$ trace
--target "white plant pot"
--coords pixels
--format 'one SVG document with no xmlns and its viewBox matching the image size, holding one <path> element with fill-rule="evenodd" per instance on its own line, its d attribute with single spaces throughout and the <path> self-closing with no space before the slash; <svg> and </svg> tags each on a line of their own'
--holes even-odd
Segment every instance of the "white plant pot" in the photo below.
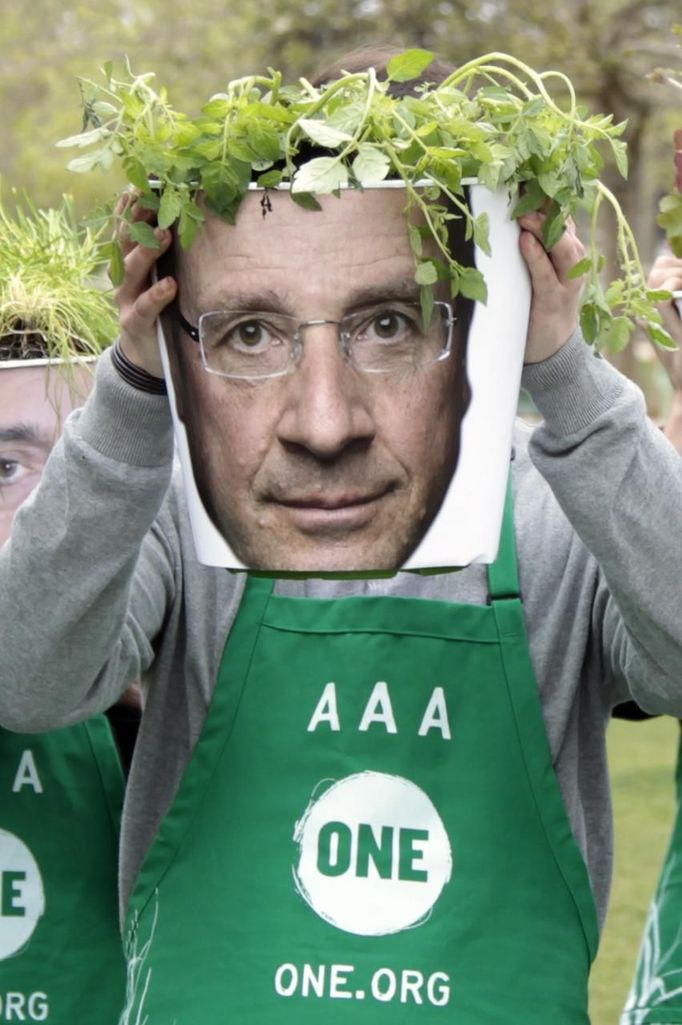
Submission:
<svg viewBox="0 0 682 1025">
<path fill-rule="evenodd" d="M 513 425 L 516 414 L 531 296 L 529 274 L 518 247 L 519 227 L 510 217 L 511 202 L 503 190 L 494 192 L 475 182 L 470 189 L 473 214 L 489 213 L 491 258 L 476 250 L 476 262 L 488 285 L 488 305 L 477 304 L 467 345 L 467 370 L 473 398 L 464 420 L 459 464 L 439 511 L 427 532 L 402 568 L 409 569 L 429 569 L 493 562 L 497 553 L 510 459 Z M 207 565 L 246 569 L 206 513 L 195 483 L 185 428 L 177 413 L 163 330 L 159 324 L 159 341 L 174 419 L 179 459 L 182 467 L 198 559 Z M 403 187 L 401 182 L 386 182 L 382 187 Z M 369 567 L 355 567 L 359 572 Z"/>
</svg>

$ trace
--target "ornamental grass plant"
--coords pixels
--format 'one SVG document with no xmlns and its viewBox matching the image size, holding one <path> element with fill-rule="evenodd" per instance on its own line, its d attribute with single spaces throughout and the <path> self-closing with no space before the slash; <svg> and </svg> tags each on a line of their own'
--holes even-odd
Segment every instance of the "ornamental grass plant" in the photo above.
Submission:
<svg viewBox="0 0 682 1025">
<path fill-rule="evenodd" d="M 64 197 L 60 206 L 52 209 L 37 209 L 26 197 L 18 200 L 16 212 L 11 213 L 0 199 L 0 361 L 43 359 L 67 363 L 98 355 L 114 339 L 117 332 L 117 319 L 111 297 L 103 288 L 100 279 L 108 258 L 102 247 L 101 233 L 79 223 L 75 217 L 72 198 Z"/>
</svg>

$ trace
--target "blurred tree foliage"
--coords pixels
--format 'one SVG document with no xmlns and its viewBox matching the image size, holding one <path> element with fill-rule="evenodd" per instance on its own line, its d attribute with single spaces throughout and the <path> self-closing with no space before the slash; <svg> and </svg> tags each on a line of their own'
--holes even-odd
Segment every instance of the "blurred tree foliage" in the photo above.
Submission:
<svg viewBox="0 0 682 1025">
<path fill-rule="evenodd" d="M 77 77 L 98 77 L 101 63 L 129 56 L 135 71 L 156 70 L 158 83 L 167 85 L 175 106 L 193 111 L 228 79 L 273 65 L 289 76 L 310 75 L 323 64 L 350 49 L 369 43 L 424 46 L 456 62 L 487 51 L 503 50 L 523 58 L 539 69 L 554 67 L 572 77 L 582 99 L 593 111 L 612 112 L 617 121 L 627 118 L 631 168 L 628 183 L 610 180 L 635 228 L 645 259 L 651 258 L 655 243 L 655 209 L 658 195 L 671 186 L 671 131 L 682 124 L 682 111 L 672 89 L 651 83 L 645 76 L 659 65 L 680 66 L 682 60 L 672 27 L 680 17 L 679 0 L 556 0 L 549 5 L 532 0 L 436 0 L 428 5 L 421 0 L 274 0 L 262 5 L 223 0 L 103 0 L 92 6 L 68 0 L 4 0 L 2 18 L 3 56 L 0 65 L 0 113 L 4 127 L 0 169 L 5 184 L 25 187 L 39 204 L 56 203 L 63 191 L 77 188 L 79 209 L 90 208 L 117 188 L 116 178 L 75 178 L 63 169 L 70 154 L 54 149 L 53 142 L 80 129 L 80 98 Z"/>
</svg>

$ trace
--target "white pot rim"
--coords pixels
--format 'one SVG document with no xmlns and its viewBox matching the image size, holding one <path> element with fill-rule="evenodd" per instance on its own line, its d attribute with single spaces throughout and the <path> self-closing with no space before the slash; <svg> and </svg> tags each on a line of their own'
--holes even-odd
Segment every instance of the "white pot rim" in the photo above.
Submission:
<svg viewBox="0 0 682 1025">
<path fill-rule="evenodd" d="M 406 188 L 406 183 L 401 179 L 387 179 L 380 182 L 357 185 L 343 184 L 338 187 L 342 191 L 361 191 L 377 189 L 391 189 Z M 291 191 L 292 182 L 288 181 L 267 188 L 259 185 L 255 182 L 250 182 L 247 187 L 248 191 L 262 192 L 271 191 Z M 432 179 L 424 178 L 410 184 L 416 188 L 424 188 L 440 184 Z M 478 178 L 463 178 L 460 184 L 468 187 L 482 185 Z M 148 179 L 149 188 L 158 190 L 161 184 L 157 179 Z M 326 193 L 312 193 L 316 195 L 326 195 Z M 195 186 L 199 183 L 189 183 Z"/>
<path fill-rule="evenodd" d="M 387 179 L 380 182 L 357 185 L 345 184 L 339 186 L 341 191 L 361 191 L 379 189 L 392 189 L 407 188 L 406 183 L 401 179 Z M 285 182 L 270 188 L 265 188 L 253 182 L 248 185 L 248 191 L 291 191 L 291 182 Z M 425 188 L 440 184 L 430 178 L 424 178 L 410 184 L 415 188 Z M 464 178 L 460 183 L 465 186 L 481 185 L 477 178 Z"/>
<path fill-rule="evenodd" d="M 0 370 L 7 369 L 16 369 L 36 367 L 43 367 L 58 366 L 67 364 L 72 365 L 89 364 L 96 363 L 98 356 L 85 356 L 75 356 L 71 358 L 57 358 L 41 357 L 28 359 L 0 360 Z"/>
</svg>

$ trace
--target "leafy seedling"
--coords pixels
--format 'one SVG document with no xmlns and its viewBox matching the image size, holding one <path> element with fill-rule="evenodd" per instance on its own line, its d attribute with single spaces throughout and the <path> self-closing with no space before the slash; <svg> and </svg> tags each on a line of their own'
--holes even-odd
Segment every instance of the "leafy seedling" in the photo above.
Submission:
<svg viewBox="0 0 682 1025">
<path fill-rule="evenodd" d="M 556 71 L 539 72 L 506 53 L 491 53 L 463 64 L 438 85 L 415 85 L 412 95 L 393 95 L 392 85 L 427 77 L 433 54 L 415 49 L 390 59 L 384 81 L 370 68 L 315 87 L 305 79 L 285 86 L 278 71 L 238 79 L 210 99 L 195 118 L 172 108 L 165 90 L 154 90 L 152 73 L 136 75 L 127 64 L 123 76 L 115 79 L 111 63 L 103 69 L 103 83 L 84 82 L 85 124 L 83 132 L 57 144 L 82 150 L 68 166 L 81 173 L 119 161 L 144 206 L 157 210 L 161 226 L 175 225 L 182 247 L 190 246 L 203 220 L 199 194 L 210 210 L 232 223 L 250 183 L 266 189 L 287 188 L 293 200 L 308 210 L 320 209 L 317 196 L 399 180 L 404 184 L 410 240 L 424 311 L 431 309 L 436 281 L 449 280 L 451 294 L 486 302 L 486 285 L 478 269 L 457 263 L 448 247 L 448 224 L 452 217 L 464 218 L 466 233 L 482 252 L 489 252 L 487 218 L 473 216 L 466 187 L 473 179 L 492 189 L 504 188 L 517 200 L 513 216 L 541 209 L 546 215 L 544 241 L 548 249 L 560 238 L 568 218 L 585 206 L 591 213 L 587 255 L 578 268 L 585 281 L 581 321 L 586 340 L 598 347 L 625 345 L 636 319 L 655 325 L 664 344 L 670 344 L 647 286 L 633 234 L 615 195 L 599 179 L 608 156 L 624 176 L 628 171 L 622 124 L 614 124 L 610 115 L 590 115 L 578 105 L 571 81 Z M 602 259 L 597 246 L 597 221 L 605 204 L 616 218 L 619 278 L 604 289 L 601 282 Z M 424 231 L 434 244 L 425 256 Z M 118 255 L 113 271 L 120 276 L 123 263 Z"/>
</svg>

